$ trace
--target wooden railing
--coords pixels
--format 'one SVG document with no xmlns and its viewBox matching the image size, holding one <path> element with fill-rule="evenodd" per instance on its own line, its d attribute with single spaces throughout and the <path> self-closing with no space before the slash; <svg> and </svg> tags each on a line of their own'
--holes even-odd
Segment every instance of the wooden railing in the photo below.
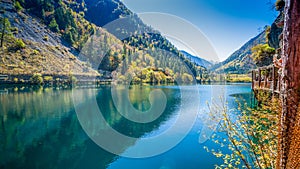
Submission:
<svg viewBox="0 0 300 169">
<path fill-rule="evenodd" d="M 281 86 L 280 85 L 279 79 L 280 75 L 278 72 L 278 68 L 277 68 L 273 65 L 269 65 L 271 66 L 261 67 L 255 70 L 252 70 L 252 89 L 255 90 L 264 90 L 269 91 L 273 93 L 280 93 Z"/>
</svg>

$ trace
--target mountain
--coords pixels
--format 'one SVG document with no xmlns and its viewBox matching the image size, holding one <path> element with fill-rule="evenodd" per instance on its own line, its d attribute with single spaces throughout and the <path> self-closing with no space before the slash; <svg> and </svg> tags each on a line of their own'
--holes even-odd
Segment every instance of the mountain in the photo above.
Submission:
<svg viewBox="0 0 300 169">
<path fill-rule="evenodd" d="M 0 63 L 1 69 L 0 74 L 7 74 L 11 77 L 26 76 L 28 81 L 34 73 L 39 73 L 43 76 L 50 75 L 55 77 L 66 76 L 100 76 L 106 78 L 115 78 L 121 81 L 148 82 L 154 83 L 169 82 L 176 80 L 188 81 L 192 80 L 191 74 L 183 67 L 181 62 L 185 62 L 196 77 L 206 73 L 206 69 L 200 66 L 197 66 L 189 60 L 185 59 L 184 55 L 171 43 L 157 31 L 142 22 L 142 21 L 137 15 L 133 13 L 119 0 L 78 0 L 64 1 L 48 0 L 44 1 L 28 0 L 6 0 L 1 3 L 1 20 L 7 22 L 4 27 L 0 27 L 5 33 L 4 45 L 0 50 L 1 58 Z M 108 29 L 106 25 L 117 19 L 121 19 L 120 23 L 113 25 Z"/>
<path fill-rule="evenodd" d="M 240 48 L 227 58 L 226 60 L 211 67 L 210 70 L 218 72 L 243 74 L 248 72 L 256 67 L 251 56 L 251 49 L 255 46 L 259 44 L 264 44 L 267 42 L 266 39 L 266 30 L 261 33 L 247 42 Z"/>
<path fill-rule="evenodd" d="M 279 10 L 279 14 L 278 16 L 275 20 L 271 25 L 270 30 L 270 32 L 267 37 L 268 37 L 268 43 L 270 47 L 277 49 L 281 47 L 281 45 L 280 41 L 282 40 L 282 36 L 279 36 L 282 34 L 284 21 L 284 14 L 282 8 L 280 12 Z"/>
<path fill-rule="evenodd" d="M 209 68 L 214 64 L 210 62 L 197 56 L 194 56 L 187 52 L 183 50 L 179 51 L 184 54 L 184 56 L 190 60 L 192 62 L 199 66 L 201 66 L 205 68 Z"/>
<path fill-rule="evenodd" d="M 132 76 L 136 76 L 138 71 L 147 72 L 146 74 L 154 74 L 156 77 L 150 79 L 156 79 L 155 81 L 161 79 L 159 72 L 163 74 L 163 79 L 167 79 L 171 77 L 171 79 L 183 80 L 184 68 L 180 62 L 185 62 L 189 67 L 193 74 L 196 76 L 207 72 L 202 67 L 198 67 L 188 60 L 185 59 L 183 54 L 170 42 L 157 31 L 144 23 L 137 15 L 132 12 L 119 0 L 85 0 L 85 6 L 86 10 L 82 11 L 85 13 L 84 18 L 97 26 L 102 27 L 121 41 L 125 46 L 129 46 L 131 48 L 121 54 L 128 56 L 121 59 L 113 59 L 118 62 L 129 67 L 125 68 L 121 66 L 122 72 L 126 72 L 125 69 L 130 70 L 137 69 L 130 66 L 137 65 L 138 70 L 131 71 Z M 102 64 L 98 67 L 102 70 L 114 71 L 118 66 L 108 68 L 104 65 L 112 65 L 108 63 Z M 142 75 L 135 79 L 138 81 L 148 81 L 150 80 L 145 78 L 146 76 Z M 119 72 L 120 78 L 117 79 L 126 79 L 125 74 Z M 130 59 L 130 54 L 133 54 L 134 59 Z M 103 17 L 109 18 L 103 22 Z M 180 72 L 179 74 L 175 72 Z M 118 64 L 120 68 L 120 64 Z"/>
<path fill-rule="evenodd" d="M 281 47 L 283 24 L 284 16 L 282 7 L 279 11 L 279 14 L 275 20 L 271 25 L 270 27 L 266 27 L 264 31 L 244 44 L 241 48 L 236 51 L 231 55 L 224 61 L 211 67 L 210 70 L 219 72 L 243 74 L 248 73 L 253 69 L 257 67 L 254 63 L 252 58 L 251 57 L 251 53 L 252 55 L 251 49 L 255 46 L 259 44 L 266 44 L 270 47 L 275 49 L 276 50 Z M 268 59 L 272 62 L 272 57 Z M 268 64 L 270 63 L 266 63 L 266 65 Z M 271 57 L 273 56 L 268 56 Z"/>
<path fill-rule="evenodd" d="M 120 18 L 121 17 L 125 17 L 133 14 L 121 1 L 117 0 L 85 0 L 84 3 L 84 8 L 87 10 L 82 10 L 85 14 L 85 18 L 89 21 L 101 27 L 108 23 Z M 77 0 L 77 3 L 82 3 L 82 0 Z M 77 9 L 73 7 L 72 9 L 76 10 Z"/>
<path fill-rule="evenodd" d="M 40 73 L 46 75 L 55 77 L 56 76 L 62 77 L 63 76 L 78 75 L 95 76 L 99 74 L 85 63 L 79 60 L 72 52 L 70 46 L 66 45 L 59 35 L 49 30 L 45 24 L 40 19 L 30 15 L 25 10 L 16 11 L 12 1 L 2 1 L 0 4 L 0 8 L 2 9 L 1 16 L 1 24 L 4 19 L 7 23 L 5 28 L 1 27 L 1 30 L 5 30 L 3 47 L 0 50 L 0 74 L 11 75 L 14 77 L 19 75 L 19 79 L 15 77 L 14 81 L 20 81 L 27 80 L 35 73 Z"/>
</svg>

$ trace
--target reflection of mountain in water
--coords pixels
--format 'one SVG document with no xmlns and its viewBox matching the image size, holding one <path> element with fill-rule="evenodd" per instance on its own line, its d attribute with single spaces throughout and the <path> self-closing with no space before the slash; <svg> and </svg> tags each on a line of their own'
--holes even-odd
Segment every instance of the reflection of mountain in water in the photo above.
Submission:
<svg viewBox="0 0 300 169">
<path fill-rule="evenodd" d="M 107 122 L 111 122 L 118 118 L 118 123 L 112 123 L 109 125 L 119 132 L 128 136 L 139 138 L 143 136 L 146 133 L 148 133 L 158 128 L 160 124 L 168 119 L 176 109 L 180 101 L 178 96 L 179 90 L 176 93 L 176 90 L 167 88 L 162 88 L 168 99 L 165 111 L 161 116 L 152 122 L 148 123 L 137 123 L 129 120 L 123 117 L 116 109 L 114 105 L 110 91 L 110 89 L 100 92 L 97 98 L 101 111 Z M 129 97 L 131 102 L 136 109 L 143 111 L 148 110 L 151 106 L 148 100 L 149 95 L 153 88 L 147 87 L 135 86 L 129 90 L 134 91 L 129 93 Z M 125 98 L 124 96 L 126 93 L 120 91 L 119 98 Z M 108 99 L 103 100 L 104 97 Z M 177 94 L 177 96 L 174 95 Z"/>
<path fill-rule="evenodd" d="M 105 168 L 116 159 L 116 155 L 107 152 L 99 147 L 91 140 L 87 136 L 79 124 L 74 108 L 72 100 L 72 90 L 57 90 L 50 88 L 41 88 L 34 91 L 26 92 L 11 92 L 5 95 L 0 95 L 0 152 L 0 168 L 77 168 Z M 122 133 L 139 138 L 147 133 L 155 130 L 174 113 L 175 107 L 180 101 L 178 96 L 179 91 L 172 89 L 162 89 L 168 98 L 167 108 L 163 115 L 153 122 L 146 124 L 140 124 L 131 122 L 120 115 L 116 110 L 112 101 L 109 87 L 101 87 L 97 92 L 97 102 L 106 120 L 113 128 Z M 149 87 L 132 87 L 129 92 L 130 100 L 137 109 L 149 109 L 148 94 L 152 89 Z M 78 89 L 78 92 L 86 97 L 80 97 L 83 104 L 89 100 L 92 95 L 88 95 L 96 90 L 94 89 Z M 122 143 L 123 151 L 135 143 Z"/>
</svg>

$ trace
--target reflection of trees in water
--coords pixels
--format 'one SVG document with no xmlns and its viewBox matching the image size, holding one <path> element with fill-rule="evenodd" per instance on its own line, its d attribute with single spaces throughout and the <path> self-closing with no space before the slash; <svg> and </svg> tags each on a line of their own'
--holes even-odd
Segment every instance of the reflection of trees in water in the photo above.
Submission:
<svg viewBox="0 0 300 169">
<path fill-rule="evenodd" d="M 80 125 L 77 118 L 72 101 L 72 92 L 69 90 L 57 90 L 50 88 L 39 88 L 39 89 L 19 91 L 0 96 L 0 164 L 0 168 L 104 168 L 115 160 L 117 156 L 103 150 L 87 137 Z M 113 105 L 109 88 L 101 88 L 97 96 L 98 104 L 102 111 L 104 108 L 103 114 L 108 123 L 120 132 L 132 136 L 139 137 L 158 128 L 160 124 L 167 120 L 172 114 L 179 99 L 171 99 L 176 91 L 173 89 L 163 89 L 168 98 L 168 104 L 166 112 L 155 121 L 147 124 L 141 124 L 133 123 L 124 118 L 118 113 Z M 131 103 L 139 107 L 139 103 L 146 104 L 145 99 L 147 101 L 149 89 L 145 87 L 145 92 L 142 92 L 144 89 L 137 89 L 134 88 L 130 90 Z M 81 101 L 86 102 L 91 94 L 91 89 L 79 90 Z M 135 143 L 123 143 L 124 150 Z"/>
<path fill-rule="evenodd" d="M 177 107 L 180 103 L 180 89 L 160 88 L 165 94 L 167 98 L 167 102 L 166 109 L 160 117 L 153 121 L 149 123 L 137 123 L 129 120 L 122 116 L 117 110 L 114 105 L 110 90 L 104 90 L 98 94 L 97 98 L 100 110 L 105 119 L 110 125 L 112 127 L 119 132 L 125 135 L 132 137 L 140 138 L 145 134 L 158 129 L 161 124 L 166 121 L 176 112 Z M 148 99 L 150 92 L 156 88 L 144 86 L 132 86 L 129 93 L 130 101 L 134 107 L 142 111 L 148 110 L 151 106 Z M 121 95 L 126 95 L 127 94 L 120 91 L 119 97 L 126 98 Z M 123 104 L 122 100 L 118 100 L 121 102 L 118 104 Z M 103 96 L 108 99 L 102 100 Z M 122 106 L 126 108 L 126 105 Z M 125 111 L 125 113 L 131 113 Z"/>
<path fill-rule="evenodd" d="M 67 117 L 72 108 L 71 94 L 69 91 L 59 90 L 54 90 L 50 88 L 42 88 L 34 89 L 34 91 L 28 92 L 28 88 L 21 91 L 21 88 L 18 88 L 19 92 L 11 92 L 6 95 L 0 95 L 0 116 L 2 120 L 0 133 L 1 135 L 1 143 L 0 166 L 7 168 L 24 168 L 29 168 L 28 165 L 37 165 L 43 161 L 42 158 L 49 159 L 52 157 L 50 155 L 53 150 L 58 148 L 53 145 L 52 149 L 48 144 L 46 139 L 48 134 L 53 134 L 52 131 L 56 130 L 58 131 L 62 129 L 63 119 Z M 57 141 L 58 139 L 58 135 L 53 135 L 50 140 Z M 39 154 L 45 150 L 43 149 L 49 149 L 43 154 Z M 14 87 L 13 90 L 17 91 Z M 35 168 L 34 166 L 30 168 Z"/>
</svg>

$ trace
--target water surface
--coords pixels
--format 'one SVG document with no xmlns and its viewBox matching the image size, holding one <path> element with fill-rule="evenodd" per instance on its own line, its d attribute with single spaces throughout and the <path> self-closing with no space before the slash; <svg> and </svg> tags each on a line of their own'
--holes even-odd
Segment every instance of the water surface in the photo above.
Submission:
<svg viewBox="0 0 300 169">
<path fill-rule="evenodd" d="M 23 86 L 12 87 L 1 86 L 1 91 L 8 91 L 0 93 L 0 168 L 7 168 L 11 169 L 18 168 L 39 168 L 48 169 L 52 168 L 63 169 L 68 168 L 122 169 L 138 169 L 142 168 L 147 169 L 195 169 L 193 168 L 209 169 L 214 168 L 214 165 L 222 162 L 202 148 L 206 146 L 217 149 L 221 147 L 209 140 L 200 144 L 199 139 L 201 129 L 204 127 L 203 118 L 207 112 L 207 101 L 210 102 L 216 93 L 223 92 L 230 108 L 236 107 L 235 98 L 232 96 L 238 96 L 249 97 L 251 91 L 250 84 L 232 84 L 230 85 L 199 85 L 198 89 L 200 96 L 199 100 L 193 100 L 200 103 L 200 109 L 191 105 L 198 105 L 189 103 L 190 111 L 199 111 L 199 118 L 194 119 L 195 121 L 191 130 L 178 145 L 166 152 L 157 156 L 139 159 L 122 157 L 108 152 L 100 147 L 89 138 L 79 122 L 75 110 L 73 102 L 74 97 L 83 105 L 88 103 L 90 99 L 96 99 L 99 108 L 106 122 L 115 130 L 125 135 L 136 138 L 133 142 L 120 142 L 118 146 L 121 155 L 132 151 L 139 145 L 142 138 L 155 136 L 161 134 L 174 124 L 180 112 L 178 111 L 183 104 L 189 104 L 180 98 L 182 97 L 180 88 L 173 86 L 134 86 L 130 87 L 128 95 L 134 108 L 143 111 L 148 110 L 151 106 L 148 98 L 151 91 L 158 89 L 163 91 L 167 99 L 167 104 L 165 110 L 161 116 L 155 120 L 149 123 L 135 123 L 125 118 L 117 111 L 112 98 L 110 86 L 103 86 L 95 88 L 79 88 L 75 89 L 76 96 L 71 89 L 55 88 L 35 88 Z M 93 123 L 97 125 L 96 134 L 105 137 L 105 124 Z M 181 133 L 180 126 L 177 132 L 172 132 L 169 139 Z M 86 113 L 92 112 L 92 108 L 87 108 Z M 194 121 L 193 120 L 179 125 L 186 125 Z M 118 93 L 122 93 L 120 88 Z M 102 130 L 98 130 L 100 125 Z M 90 128 L 96 127 L 91 125 Z"/>
</svg>

